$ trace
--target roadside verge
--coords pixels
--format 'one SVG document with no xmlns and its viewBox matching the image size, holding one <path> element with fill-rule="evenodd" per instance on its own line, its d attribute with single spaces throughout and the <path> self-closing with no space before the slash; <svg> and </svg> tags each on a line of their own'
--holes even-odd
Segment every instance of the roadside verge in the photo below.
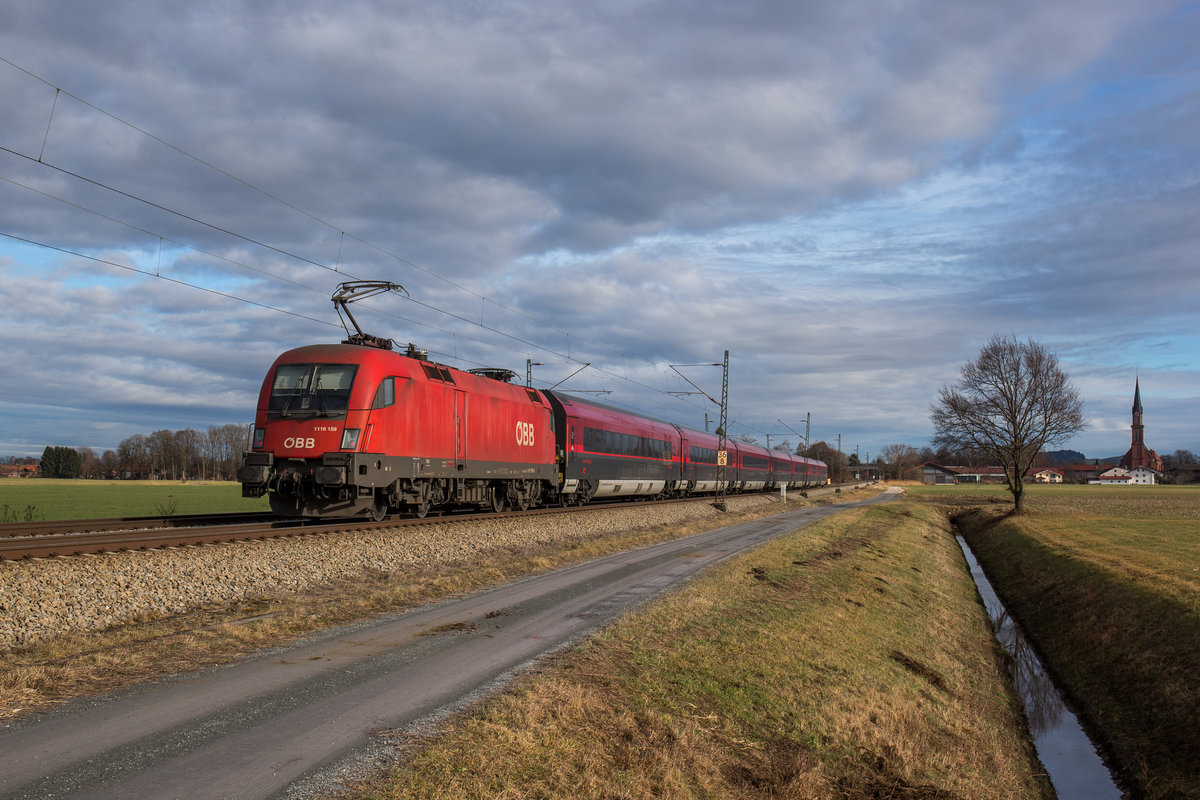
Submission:
<svg viewBox="0 0 1200 800">
<path fill-rule="evenodd" d="M 368 797 L 648 797 L 1038 798 L 1049 797 L 984 613 L 945 515 L 928 506 L 892 503 L 845 512 L 738 557 L 566 654 L 475 712 L 467 712 L 430 741 L 412 742 L 408 761 L 383 785 L 362 788 Z"/>
</svg>

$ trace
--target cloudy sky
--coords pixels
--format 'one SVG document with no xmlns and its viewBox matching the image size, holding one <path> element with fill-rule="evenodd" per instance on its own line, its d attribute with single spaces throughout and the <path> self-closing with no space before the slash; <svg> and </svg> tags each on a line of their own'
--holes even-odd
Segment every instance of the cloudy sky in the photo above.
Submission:
<svg viewBox="0 0 1200 800">
<path fill-rule="evenodd" d="M 935 393 L 996 333 L 1039 340 L 1057 355 L 1084 397 L 1090 427 L 1068 445 L 1096 458 L 1127 450 L 1134 375 L 1140 376 L 1150 447 L 1200 449 L 1200 4 L 1152 0 L 741 2 L 257 2 L 230 0 L 191 4 L 6 0 L 0 43 L 0 327 L 3 344 L 0 455 L 39 454 L 47 444 L 111 449 L 130 434 L 251 422 L 261 376 L 282 349 L 345 336 L 328 296 L 343 279 L 395 280 L 409 294 L 376 296 L 353 308 L 367 331 L 428 348 L 434 358 L 457 367 L 535 365 L 534 385 L 609 392 L 607 400 L 700 428 L 717 410 L 667 367 L 730 360 L 730 432 L 794 442 L 811 413 L 811 435 L 868 457 L 890 443 L 926 444 Z M 719 397 L 720 369 L 684 366 L 687 377 Z"/>
</svg>

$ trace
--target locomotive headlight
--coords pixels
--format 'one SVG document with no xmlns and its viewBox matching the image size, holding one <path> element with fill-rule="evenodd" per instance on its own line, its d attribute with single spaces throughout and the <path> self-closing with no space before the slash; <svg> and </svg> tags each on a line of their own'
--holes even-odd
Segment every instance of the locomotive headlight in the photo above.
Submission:
<svg viewBox="0 0 1200 800">
<path fill-rule="evenodd" d="M 358 445 L 361 429 L 355 429 L 345 428 L 340 448 L 342 450 L 355 450 Z"/>
<path fill-rule="evenodd" d="M 265 440 L 265 428 L 257 427 L 254 429 L 252 449 L 257 450 L 263 449 Z"/>
</svg>

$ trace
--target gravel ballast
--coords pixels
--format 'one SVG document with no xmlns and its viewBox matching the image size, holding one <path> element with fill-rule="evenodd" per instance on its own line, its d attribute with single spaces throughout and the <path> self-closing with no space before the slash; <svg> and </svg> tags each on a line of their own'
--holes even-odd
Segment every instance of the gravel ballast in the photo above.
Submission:
<svg viewBox="0 0 1200 800">
<path fill-rule="evenodd" d="M 588 540 L 600 535 L 695 522 L 722 514 L 708 502 L 699 500 L 691 503 L 604 508 L 559 515 L 514 516 L 484 521 L 442 522 L 430 525 L 267 540 L 213 546 L 0 562 L 0 650 L 21 647 L 71 631 L 100 630 L 137 620 L 156 619 L 197 609 L 289 594 L 374 571 L 390 572 L 415 567 L 446 566 L 487 559 L 488 553 L 515 548 Z M 781 502 L 773 495 L 755 495 L 727 498 L 729 513 L 750 511 Z"/>
</svg>

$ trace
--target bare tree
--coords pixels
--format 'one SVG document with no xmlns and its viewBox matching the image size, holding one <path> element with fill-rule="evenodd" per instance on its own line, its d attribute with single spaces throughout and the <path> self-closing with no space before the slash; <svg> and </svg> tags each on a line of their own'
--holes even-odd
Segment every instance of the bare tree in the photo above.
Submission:
<svg viewBox="0 0 1200 800">
<path fill-rule="evenodd" d="M 919 451 L 907 444 L 898 443 L 884 446 L 881 450 L 879 456 L 887 466 L 887 474 L 896 479 L 901 479 L 910 470 L 919 464 Z"/>
<path fill-rule="evenodd" d="M 848 468 L 848 460 L 845 454 L 823 441 L 818 441 L 806 449 L 798 449 L 795 454 L 822 461 L 826 464 L 830 480 L 835 483 L 840 483 L 846 481 Z"/>
<path fill-rule="evenodd" d="M 130 477 L 142 477 L 150 470 L 150 445 L 149 438 L 142 434 L 135 434 L 120 442 L 117 449 L 117 457 L 121 464 L 121 469 Z"/>
<path fill-rule="evenodd" d="M 75 449 L 80 453 L 81 467 L 80 476 L 89 479 L 98 477 L 100 470 L 100 463 L 99 458 L 93 449 L 88 447 L 79 447 Z"/>
<path fill-rule="evenodd" d="M 930 410 L 934 430 L 933 445 L 952 449 L 976 449 L 998 461 L 1005 471 L 1007 485 L 1014 498 L 1015 513 L 1023 512 L 1024 478 L 1040 452 L 1048 445 L 1062 444 L 1086 427 L 1082 400 L 1054 355 L 1038 342 L 996 335 L 982 350 L 976 360 L 962 367 L 958 386 L 941 388 L 938 401 Z"/>
<path fill-rule="evenodd" d="M 119 471 L 120 462 L 117 453 L 113 450 L 107 449 L 100 458 L 101 470 L 103 474 L 102 477 L 111 478 L 117 475 Z"/>
</svg>

